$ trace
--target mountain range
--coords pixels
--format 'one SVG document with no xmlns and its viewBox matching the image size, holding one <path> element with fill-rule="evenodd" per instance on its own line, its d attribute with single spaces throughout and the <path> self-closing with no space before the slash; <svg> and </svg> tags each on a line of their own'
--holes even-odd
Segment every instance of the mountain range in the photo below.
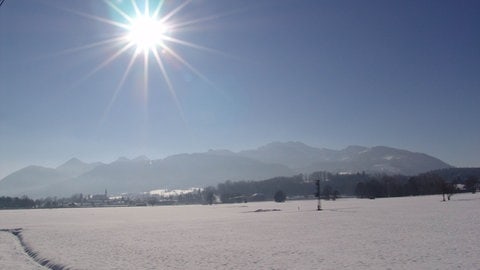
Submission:
<svg viewBox="0 0 480 270">
<path fill-rule="evenodd" d="M 93 194 L 102 193 L 106 189 L 112 194 L 135 192 L 143 192 L 155 189 L 166 188 L 170 189 L 177 188 L 204 187 L 228 180 L 261 180 L 279 176 L 287 176 L 324 170 L 335 173 L 354 173 L 358 172 L 413 175 L 433 170 L 452 167 L 441 160 L 425 154 L 382 146 L 371 147 L 351 146 L 341 150 L 311 147 L 300 142 L 274 142 L 255 149 L 236 152 L 225 150 L 212 150 L 202 153 L 172 155 L 163 159 L 152 160 L 144 156 L 131 159 L 123 157 L 111 163 L 86 163 L 74 157 L 57 168 L 48 168 L 37 166 L 28 166 L 7 176 L 0 181 L 0 195 L 17 196 L 26 195 L 33 198 L 52 196 L 69 196 L 76 193 Z"/>
</svg>

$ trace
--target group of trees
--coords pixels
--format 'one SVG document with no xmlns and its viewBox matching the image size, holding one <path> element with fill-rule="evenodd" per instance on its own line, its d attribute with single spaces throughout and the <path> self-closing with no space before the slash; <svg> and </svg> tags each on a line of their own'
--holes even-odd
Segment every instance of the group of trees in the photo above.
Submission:
<svg viewBox="0 0 480 270">
<path fill-rule="evenodd" d="M 383 176 L 375 179 L 371 179 L 365 182 L 358 182 L 355 189 L 355 195 L 360 198 L 391 197 L 427 195 L 436 194 L 446 194 L 451 196 L 455 190 L 455 184 L 447 182 L 441 177 L 436 174 L 430 173 L 426 173 L 414 177 L 394 176 Z"/>
<path fill-rule="evenodd" d="M 478 188 L 479 181 L 479 177 L 475 175 L 469 175 L 464 178 L 456 177 L 450 180 L 447 180 L 439 174 L 435 172 L 430 172 L 411 177 L 400 176 L 382 176 L 357 183 L 355 190 L 355 195 L 360 198 L 385 197 L 413 196 L 422 195 L 442 194 L 445 200 L 446 195 L 448 200 L 454 192 L 470 192 L 475 193 Z"/>
<path fill-rule="evenodd" d="M 465 189 L 470 192 L 475 193 L 476 193 L 477 189 L 479 189 L 479 186 L 480 182 L 478 177 L 473 176 L 469 176 L 465 181 Z"/>
<path fill-rule="evenodd" d="M 285 202 L 286 198 L 286 194 L 281 190 L 279 190 L 274 194 L 274 198 L 275 202 Z"/>
<path fill-rule="evenodd" d="M 350 174 L 333 174 L 325 172 L 317 172 L 307 176 L 301 174 L 290 177 L 278 177 L 262 181 L 227 181 L 214 187 L 205 188 L 205 202 L 212 204 L 217 197 L 224 203 L 266 200 L 277 200 L 275 194 L 280 191 L 286 196 L 296 198 L 310 198 L 314 195 L 320 195 L 321 199 L 334 200 L 340 196 L 355 196 L 361 198 L 391 197 L 442 194 L 444 198 L 450 199 L 451 195 L 456 192 L 475 192 L 479 187 L 480 169 L 461 169 L 453 168 L 421 174 L 416 176 L 371 174 L 362 173 Z M 316 194 L 315 180 L 320 180 L 321 192 Z"/>
<path fill-rule="evenodd" d="M 0 209 L 23 209 L 33 208 L 35 205 L 35 201 L 25 196 L 23 197 L 0 197 Z"/>
<path fill-rule="evenodd" d="M 253 201 L 274 200 L 275 194 L 280 191 L 289 196 L 296 196 L 313 195 L 314 184 L 305 180 L 302 174 L 290 177 L 278 177 L 261 181 L 228 181 L 218 184 L 217 187 L 206 187 L 207 203 L 211 203 L 213 198 L 218 197 L 221 202 L 227 203 Z"/>
<path fill-rule="evenodd" d="M 320 197 L 329 200 L 335 200 L 340 194 L 339 189 L 353 193 L 354 185 L 347 183 L 353 179 L 350 177 L 339 177 L 331 174 L 321 173 L 314 173 L 309 176 L 301 174 L 290 177 L 277 177 L 261 181 L 228 181 L 219 184 L 215 187 L 208 187 L 204 189 L 206 203 L 211 204 L 217 199 L 224 203 L 229 203 L 255 201 L 274 200 L 278 202 L 283 202 L 287 197 L 292 198 L 313 198 L 316 190 L 315 179 L 322 179 L 322 189 Z M 327 174 L 327 180 L 324 179 Z"/>
<path fill-rule="evenodd" d="M 219 184 L 215 187 L 207 187 L 205 190 L 205 201 L 211 205 L 217 197 L 222 203 L 227 203 L 268 200 L 277 200 L 275 195 L 279 192 L 290 198 L 312 198 L 316 195 L 318 195 L 323 199 L 330 200 L 334 200 L 341 195 L 354 196 L 356 185 L 360 182 L 371 180 L 372 176 L 362 173 L 341 175 L 343 174 L 333 174 L 325 172 L 316 172 L 309 175 L 300 174 L 290 177 L 277 177 L 261 181 L 228 181 Z M 321 188 L 320 195 L 316 193 L 315 181 L 320 180 Z"/>
</svg>

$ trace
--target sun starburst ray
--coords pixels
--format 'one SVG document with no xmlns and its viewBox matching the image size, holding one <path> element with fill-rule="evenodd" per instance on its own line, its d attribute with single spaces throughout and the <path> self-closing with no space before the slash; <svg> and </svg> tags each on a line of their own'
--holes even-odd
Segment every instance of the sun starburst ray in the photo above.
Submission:
<svg viewBox="0 0 480 270">
<path fill-rule="evenodd" d="M 141 12 L 135 0 L 131 0 L 131 3 L 134 9 L 136 17 L 137 16 L 141 16 L 142 13 Z"/>
<path fill-rule="evenodd" d="M 143 57 L 144 55 L 144 66 L 143 83 L 143 95 L 145 104 L 147 104 L 148 96 L 148 78 L 149 52 L 147 51 L 148 52 L 144 52 Z"/>
<path fill-rule="evenodd" d="M 80 79 L 77 83 L 84 81 L 92 76 L 100 70 L 104 68 L 109 64 L 120 56 L 133 45 L 129 44 L 126 44 L 126 45 L 116 52 L 104 61 L 97 66 L 86 75 Z"/>
<path fill-rule="evenodd" d="M 120 36 L 114 38 L 103 40 L 96 42 L 91 43 L 81 46 L 70 48 L 39 56 L 33 59 L 36 60 L 43 60 L 52 57 L 56 57 L 66 55 L 83 51 L 112 44 L 117 44 L 123 40 L 124 40 L 124 36 Z"/>
<path fill-rule="evenodd" d="M 159 15 L 162 7 L 164 3 L 164 0 L 160 0 L 152 15 L 152 17 L 157 18 L 158 18 Z"/>
<path fill-rule="evenodd" d="M 187 21 L 184 21 L 176 23 L 171 24 L 170 27 L 174 29 L 179 30 L 187 26 L 193 25 L 198 23 L 210 21 L 218 19 L 238 13 L 243 12 L 247 10 L 247 8 L 242 8 L 244 9 L 239 9 L 231 11 L 213 15 L 205 17 L 195 19 Z"/>
<path fill-rule="evenodd" d="M 124 23 L 119 22 L 112 20 L 107 19 L 103 17 L 96 16 L 86 13 L 70 9 L 61 7 L 58 8 L 78 15 L 101 22 L 114 26 L 125 29 L 129 29 L 129 25 Z"/>
<path fill-rule="evenodd" d="M 110 1 L 108 0 L 104 0 L 107 4 L 108 5 L 113 9 L 119 14 L 123 17 L 130 23 L 132 22 L 133 18 L 127 14 Z M 127 27 L 128 29 L 128 24 Z"/>
<path fill-rule="evenodd" d="M 229 55 L 221 51 L 206 47 L 202 46 L 192 43 L 182 40 L 178 39 L 168 36 L 163 36 L 164 40 L 179 44 L 193 48 L 205 51 L 212 53 L 221 55 L 225 56 L 229 56 Z"/>
<path fill-rule="evenodd" d="M 144 16 L 146 16 L 150 17 L 149 2 L 150 1 L 145 1 L 145 5 Z"/>
<path fill-rule="evenodd" d="M 164 65 L 159 55 L 157 50 L 156 49 L 153 53 L 155 59 L 161 71 L 161 72 L 166 84 L 167 84 L 167 87 L 173 98 L 176 102 L 178 101 L 176 93 L 174 90 L 173 86 L 167 73 L 166 72 Z"/>
<path fill-rule="evenodd" d="M 126 69 L 125 70 L 115 90 L 113 95 L 108 104 L 101 119 L 100 124 L 103 124 L 106 120 L 111 109 L 117 97 L 120 90 L 123 86 L 126 80 L 126 79 L 130 72 L 134 62 L 135 62 L 136 57 L 133 53 L 132 55 Z"/>
<path fill-rule="evenodd" d="M 179 12 L 188 5 L 191 1 L 192 0 L 187 0 L 179 6 L 161 18 L 163 19 L 159 20 L 161 21 L 161 23 L 167 22 L 170 18 Z"/>
<path fill-rule="evenodd" d="M 178 111 L 181 116 L 182 120 L 186 123 L 186 118 L 184 117 L 184 113 L 173 86 L 164 66 L 163 62 L 158 54 L 158 50 L 154 50 L 153 54 L 156 61 L 161 71 L 163 77 L 167 86 L 168 90 L 170 93 L 174 101 Z"/>
<path fill-rule="evenodd" d="M 195 74 L 210 85 L 214 85 L 213 82 L 212 82 L 205 76 L 189 63 L 179 55 L 173 50 L 167 46 L 162 47 L 170 54 L 179 61 L 187 67 Z"/>
<path fill-rule="evenodd" d="M 214 54 L 222 56 L 228 58 L 233 59 L 240 62 L 246 62 L 253 63 L 253 61 L 246 60 L 245 58 L 241 58 L 231 54 L 226 53 L 222 51 L 207 47 L 192 43 L 182 40 L 178 39 L 168 36 L 164 36 L 163 39 L 170 42 L 182 45 L 200 50 L 201 50 Z"/>
<path fill-rule="evenodd" d="M 96 42 L 91 43 L 81 46 L 71 48 L 59 51 L 53 54 L 53 56 L 57 56 L 67 54 L 78 52 L 85 50 L 89 50 L 90 49 L 107 45 L 112 44 L 117 44 L 121 41 L 125 39 L 123 36 L 119 36 L 112 38 L 103 40 Z"/>
</svg>

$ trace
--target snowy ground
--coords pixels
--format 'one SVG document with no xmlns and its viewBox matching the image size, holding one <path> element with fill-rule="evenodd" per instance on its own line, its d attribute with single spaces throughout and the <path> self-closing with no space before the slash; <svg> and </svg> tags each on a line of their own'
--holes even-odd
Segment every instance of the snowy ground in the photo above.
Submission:
<svg viewBox="0 0 480 270">
<path fill-rule="evenodd" d="M 480 269 L 480 194 L 457 194 L 448 202 L 441 202 L 441 196 L 410 197 L 369 200 L 346 199 L 323 203 L 324 211 L 316 212 L 316 201 L 292 201 L 281 204 L 270 202 L 207 206 L 172 206 L 148 207 L 33 210 L 0 211 L 0 229 L 23 227 L 24 242 L 42 257 L 73 269 Z M 0 232 L 0 269 L 40 269 L 22 253 L 18 243 L 11 234 Z M 253 212 L 258 209 L 279 209 L 282 211 Z"/>
<path fill-rule="evenodd" d="M 28 270 L 34 269 L 37 270 L 44 270 L 47 269 L 39 265 L 31 258 L 25 253 L 17 238 L 10 233 L 0 231 L 0 269 L 5 269 Z"/>
</svg>

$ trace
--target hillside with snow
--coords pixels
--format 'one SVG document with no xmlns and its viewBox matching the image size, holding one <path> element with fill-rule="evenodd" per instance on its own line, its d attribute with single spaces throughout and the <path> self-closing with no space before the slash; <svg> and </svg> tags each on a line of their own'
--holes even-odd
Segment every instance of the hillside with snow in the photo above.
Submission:
<svg viewBox="0 0 480 270">
<path fill-rule="evenodd" d="M 339 150 L 312 147 L 300 142 L 274 142 L 255 149 L 242 151 L 236 153 L 226 150 L 212 150 L 202 153 L 172 155 L 162 159 L 150 159 L 144 156 L 132 159 L 123 157 L 111 163 L 103 163 L 99 162 L 89 163 L 73 158 L 56 168 L 46 168 L 38 166 L 30 166 L 14 172 L 0 181 L 0 195 L 17 196 L 27 195 L 33 198 L 51 196 L 69 196 L 76 193 L 92 194 L 101 193 L 106 189 L 111 193 L 145 192 L 150 190 L 201 187 L 213 185 L 229 180 L 233 181 L 246 180 L 262 180 L 279 176 L 287 176 L 324 170 L 334 173 L 354 173 L 358 172 L 413 175 L 437 169 L 450 168 L 451 166 L 436 158 L 425 154 L 381 146 L 372 147 L 352 146 Z"/>
</svg>

